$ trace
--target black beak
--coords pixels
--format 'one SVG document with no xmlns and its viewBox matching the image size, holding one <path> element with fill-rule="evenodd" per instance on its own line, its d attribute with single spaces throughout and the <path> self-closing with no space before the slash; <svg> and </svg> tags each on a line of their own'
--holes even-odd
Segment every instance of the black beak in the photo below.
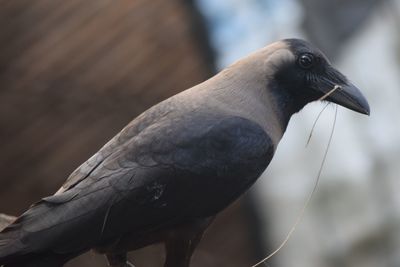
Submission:
<svg viewBox="0 0 400 267">
<path fill-rule="evenodd" d="M 364 114 L 369 115 L 370 113 L 370 108 L 368 103 L 366 99 L 362 94 L 359 89 L 349 82 L 346 82 L 346 84 L 339 84 L 337 89 L 331 95 L 325 99 L 328 101 L 333 102 L 354 111 Z"/>
<path fill-rule="evenodd" d="M 317 84 L 317 90 L 325 94 L 329 93 L 333 88 L 337 88 L 325 99 L 328 101 L 333 102 L 337 104 L 359 113 L 369 115 L 370 113 L 370 108 L 368 103 L 366 99 L 362 94 L 359 89 L 350 82 L 348 80 L 345 76 L 334 68 L 332 66 L 328 65 L 322 78 L 318 80 Z"/>
</svg>

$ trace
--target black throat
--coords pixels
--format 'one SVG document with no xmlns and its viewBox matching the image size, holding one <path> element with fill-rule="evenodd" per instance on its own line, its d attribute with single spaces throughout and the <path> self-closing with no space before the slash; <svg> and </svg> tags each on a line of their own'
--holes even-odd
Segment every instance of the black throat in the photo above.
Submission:
<svg viewBox="0 0 400 267">
<path fill-rule="evenodd" d="M 274 99 L 275 113 L 281 125 L 286 129 L 287 126 L 292 115 L 298 112 L 308 103 L 314 99 L 313 97 L 306 95 L 298 94 L 292 90 L 288 88 L 275 80 L 268 85 L 270 91 Z"/>
</svg>

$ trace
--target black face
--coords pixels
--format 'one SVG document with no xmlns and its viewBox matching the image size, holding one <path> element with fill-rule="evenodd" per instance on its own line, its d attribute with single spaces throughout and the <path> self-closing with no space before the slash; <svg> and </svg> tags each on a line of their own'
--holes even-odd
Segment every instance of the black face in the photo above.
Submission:
<svg viewBox="0 0 400 267">
<path fill-rule="evenodd" d="M 330 65 L 328 60 L 322 52 L 305 41 L 297 39 L 287 39 L 283 41 L 288 45 L 295 58 L 293 62 L 284 62 L 277 72 L 275 77 L 277 84 L 287 90 L 291 96 L 295 99 L 295 104 L 297 109 L 301 109 L 305 104 L 318 99 L 330 91 L 336 86 L 338 89 L 325 100 L 333 102 L 358 112 L 365 114 L 369 114 L 369 107 L 367 102 L 358 89 L 348 81 L 346 77 Z"/>
</svg>

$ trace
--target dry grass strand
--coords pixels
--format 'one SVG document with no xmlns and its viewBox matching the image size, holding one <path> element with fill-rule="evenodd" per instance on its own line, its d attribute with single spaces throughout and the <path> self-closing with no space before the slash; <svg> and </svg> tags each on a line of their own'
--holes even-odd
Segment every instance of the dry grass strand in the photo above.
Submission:
<svg viewBox="0 0 400 267">
<path fill-rule="evenodd" d="M 250 267 L 256 267 L 261 265 L 278 253 L 287 243 L 300 222 L 304 216 L 305 211 L 307 208 L 318 186 L 321 177 L 322 171 L 326 161 L 327 156 L 332 140 L 337 118 L 338 107 L 336 104 L 335 109 L 334 120 L 332 126 L 331 132 L 329 138 L 323 157 L 314 185 L 302 208 L 293 225 L 287 234 L 285 238 L 277 248 L 266 257 L 260 261 Z M 339 85 L 335 85 L 330 91 L 317 100 L 324 100 L 335 91 L 342 88 Z M 310 140 L 317 121 L 324 110 L 325 110 L 329 103 L 322 109 L 322 110 L 317 117 L 314 123 L 309 136 L 307 143 L 308 144 Z"/>
</svg>

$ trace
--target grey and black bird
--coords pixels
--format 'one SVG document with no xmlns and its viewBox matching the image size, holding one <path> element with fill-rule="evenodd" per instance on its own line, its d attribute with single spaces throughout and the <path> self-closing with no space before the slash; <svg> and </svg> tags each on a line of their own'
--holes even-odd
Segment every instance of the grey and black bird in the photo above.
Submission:
<svg viewBox="0 0 400 267">
<path fill-rule="evenodd" d="M 25 267 L 30 266 L 54 267 L 61 266 L 71 259 L 91 249 L 106 255 L 111 266 L 128 266 L 127 252 L 155 243 L 164 242 L 166 250 L 165 267 L 188 267 L 193 252 L 213 217 L 244 193 L 266 169 L 286 129 L 291 116 L 299 111 L 308 103 L 317 100 L 336 86 L 336 90 L 325 99 L 360 113 L 369 115 L 369 105 L 358 89 L 342 74 L 333 67 L 321 51 L 305 41 L 297 39 L 286 39 L 274 43 L 238 61 L 208 80 L 167 99 L 149 109 L 136 118 L 89 159 L 74 171 L 58 191 L 36 203 L 0 233 L 0 265 Z"/>
</svg>

